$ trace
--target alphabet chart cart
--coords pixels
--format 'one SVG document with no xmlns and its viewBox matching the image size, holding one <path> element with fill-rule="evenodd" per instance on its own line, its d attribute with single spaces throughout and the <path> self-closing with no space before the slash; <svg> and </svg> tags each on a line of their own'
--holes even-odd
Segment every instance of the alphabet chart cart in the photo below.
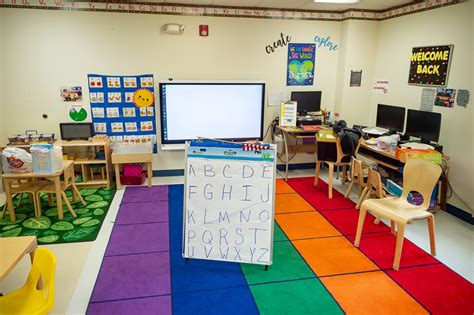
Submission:
<svg viewBox="0 0 474 315">
<path fill-rule="evenodd" d="M 196 140 L 186 143 L 186 167 L 183 218 L 183 244 L 182 253 L 184 258 L 191 258 L 268 265 L 272 264 L 276 163 L 275 159 L 276 146 L 267 144 L 237 144 L 211 140 Z"/>
</svg>

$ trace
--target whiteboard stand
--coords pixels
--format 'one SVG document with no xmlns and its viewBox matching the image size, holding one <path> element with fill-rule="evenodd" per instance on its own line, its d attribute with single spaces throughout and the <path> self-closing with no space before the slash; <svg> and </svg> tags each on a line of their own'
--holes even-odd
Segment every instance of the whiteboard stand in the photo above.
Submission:
<svg viewBox="0 0 474 315">
<path fill-rule="evenodd" d="M 272 144 L 238 144 L 219 140 L 201 139 L 186 143 L 185 152 L 186 167 L 185 171 L 184 190 L 182 255 L 187 264 L 191 259 L 201 259 L 242 263 L 261 264 L 266 272 L 272 264 L 275 202 L 276 156 L 276 146 Z"/>
</svg>

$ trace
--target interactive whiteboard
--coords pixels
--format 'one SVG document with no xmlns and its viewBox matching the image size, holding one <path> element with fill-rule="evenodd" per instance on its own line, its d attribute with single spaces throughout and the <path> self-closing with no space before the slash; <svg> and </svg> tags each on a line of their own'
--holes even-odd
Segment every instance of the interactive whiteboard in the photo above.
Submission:
<svg viewBox="0 0 474 315">
<path fill-rule="evenodd" d="M 216 139 L 239 140 L 262 139 L 263 135 L 264 102 L 265 84 L 261 83 L 185 82 L 160 82 L 159 86 L 160 96 L 161 126 L 161 144 L 175 144 L 203 137 Z"/>
</svg>

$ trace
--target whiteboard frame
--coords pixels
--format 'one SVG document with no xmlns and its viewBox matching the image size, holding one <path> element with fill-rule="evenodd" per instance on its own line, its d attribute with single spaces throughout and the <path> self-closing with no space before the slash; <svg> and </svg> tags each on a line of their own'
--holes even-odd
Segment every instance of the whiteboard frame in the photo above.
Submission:
<svg viewBox="0 0 474 315">
<path fill-rule="evenodd" d="M 270 144 L 270 150 L 274 150 L 273 169 L 273 182 L 274 180 L 273 189 L 272 218 L 271 228 L 270 247 L 270 260 L 269 264 L 259 263 L 253 263 L 236 261 L 235 263 L 255 264 L 269 267 L 273 262 L 273 252 L 274 238 L 275 212 L 276 190 L 276 174 L 277 162 L 276 164 L 277 156 L 277 146 L 274 144 Z M 185 156 L 185 167 L 183 197 L 183 214 L 182 237 L 182 256 L 185 260 L 189 260 L 190 258 L 185 256 L 185 242 L 186 220 L 186 193 L 188 170 L 187 168 L 188 164 L 188 159 L 187 155 L 190 144 L 191 141 L 186 141 L 184 150 Z M 197 258 L 192 259 L 210 260 L 215 261 L 220 261 L 232 263 L 232 261 L 221 259 L 206 259 L 201 257 Z"/>
</svg>

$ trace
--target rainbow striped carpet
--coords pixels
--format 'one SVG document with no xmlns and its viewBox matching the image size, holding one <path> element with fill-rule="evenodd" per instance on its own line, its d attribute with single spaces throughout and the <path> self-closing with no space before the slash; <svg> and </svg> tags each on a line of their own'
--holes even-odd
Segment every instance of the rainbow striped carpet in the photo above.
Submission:
<svg viewBox="0 0 474 315">
<path fill-rule="evenodd" d="M 88 309 L 88 314 L 323 314 L 474 314 L 474 286 L 469 282 L 409 241 L 405 239 L 400 270 L 395 272 L 391 268 L 394 252 L 395 238 L 384 224 L 374 225 L 370 215 L 366 220 L 360 249 L 353 247 L 358 215 L 354 203 L 335 191 L 333 200 L 327 199 L 327 185 L 321 180 L 316 188 L 312 184 L 314 178 L 294 178 L 286 182 L 277 179 L 277 186 L 273 264 L 267 272 L 261 266 L 211 261 L 191 260 L 186 264 L 181 256 L 183 185 L 145 187 L 127 188 L 114 227 Z"/>
</svg>

